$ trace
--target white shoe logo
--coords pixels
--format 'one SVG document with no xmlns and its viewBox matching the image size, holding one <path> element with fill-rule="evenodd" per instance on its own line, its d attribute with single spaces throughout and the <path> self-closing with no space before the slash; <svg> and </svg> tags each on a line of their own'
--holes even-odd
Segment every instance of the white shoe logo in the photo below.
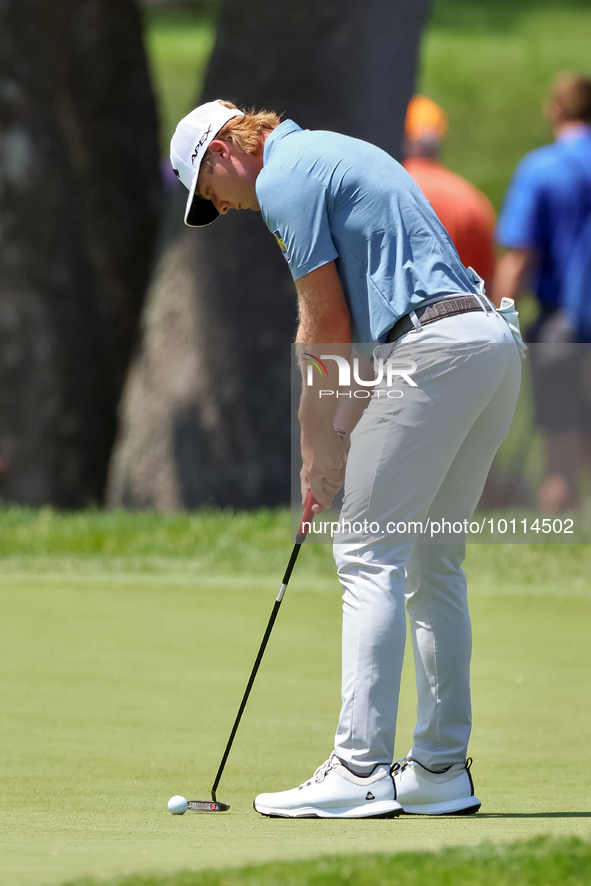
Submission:
<svg viewBox="0 0 591 886">
<path fill-rule="evenodd" d="M 376 798 L 374 796 L 369 790 L 365 798 L 366 801 L 373 800 Z"/>
</svg>

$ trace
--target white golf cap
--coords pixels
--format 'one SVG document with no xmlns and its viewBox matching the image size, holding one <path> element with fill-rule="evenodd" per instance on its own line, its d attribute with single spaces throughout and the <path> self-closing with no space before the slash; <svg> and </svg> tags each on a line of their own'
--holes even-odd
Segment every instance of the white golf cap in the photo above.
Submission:
<svg viewBox="0 0 591 886">
<path fill-rule="evenodd" d="M 219 99 L 202 105 L 192 111 L 179 122 L 171 140 L 170 157 L 173 170 L 182 183 L 189 191 L 184 220 L 188 226 L 204 226 L 212 223 L 220 215 L 212 202 L 201 198 L 195 192 L 201 163 L 209 145 L 226 123 L 233 118 L 244 115 L 242 111 L 225 107 Z"/>
</svg>

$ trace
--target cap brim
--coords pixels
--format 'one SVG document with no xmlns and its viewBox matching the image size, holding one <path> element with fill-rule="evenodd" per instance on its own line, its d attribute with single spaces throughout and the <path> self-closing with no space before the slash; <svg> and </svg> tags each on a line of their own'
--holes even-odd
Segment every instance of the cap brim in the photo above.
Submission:
<svg viewBox="0 0 591 886">
<path fill-rule="evenodd" d="M 212 201 L 201 198 L 196 192 L 197 182 L 199 171 L 195 175 L 189 192 L 189 196 L 187 201 L 184 220 L 186 225 L 196 227 L 206 226 L 212 223 L 219 217 L 219 213 L 215 207 Z"/>
</svg>

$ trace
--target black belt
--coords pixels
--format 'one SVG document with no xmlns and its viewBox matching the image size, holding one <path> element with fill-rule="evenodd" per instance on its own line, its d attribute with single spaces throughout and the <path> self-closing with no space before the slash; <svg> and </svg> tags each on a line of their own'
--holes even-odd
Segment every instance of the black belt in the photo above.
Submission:
<svg viewBox="0 0 591 886">
<path fill-rule="evenodd" d="M 482 303 L 476 296 L 467 294 L 455 297 L 446 298 L 425 307 L 417 307 L 414 311 L 417 321 L 423 326 L 441 319 L 459 314 L 478 311 L 488 310 L 488 307 L 484 308 Z M 399 319 L 389 331 L 386 341 L 391 344 L 410 331 L 416 328 L 409 313 Z"/>
</svg>

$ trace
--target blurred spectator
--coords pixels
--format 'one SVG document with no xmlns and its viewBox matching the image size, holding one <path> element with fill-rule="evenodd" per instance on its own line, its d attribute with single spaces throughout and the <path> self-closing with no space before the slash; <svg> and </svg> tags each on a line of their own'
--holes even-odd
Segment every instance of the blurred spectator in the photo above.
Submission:
<svg viewBox="0 0 591 886">
<path fill-rule="evenodd" d="M 446 113 L 435 103 L 424 96 L 415 96 L 409 104 L 405 123 L 404 154 L 404 165 L 422 190 L 449 234 L 465 267 L 473 267 L 488 285 L 492 282 L 495 262 L 494 230 L 495 226 L 495 213 L 487 197 L 467 180 L 452 172 L 438 161 L 448 127 Z"/>
<path fill-rule="evenodd" d="M 530 349 L 537 426 L 543 431 L 546 444 L 546 475 L 538 496 L 538 504 L 543 511 L 554 512 L 577 506 L 580 467 L 591 453 L 591 411 L 584 381 L 584 348 L 568 344 L 577 340 L 563 310 L 567 294 L 565 282 L 572 274 L 573 256 L 584 255 L 579 244 L 591 213 L 591 79 L 563 72 L 555 79 L 545 112 L 553 127 L 555 141 L 526 155 L 516 169 L 503 206 L 497 231 L 498 242 L 509 250 L 498 262 L 492 298 L 498 306 L 503 296 L 516 300 L 528 286 L 532 287 L 539 305 L 539 315 L 527 332 L 526 340 L 539 346 Z"/>
</svg>

